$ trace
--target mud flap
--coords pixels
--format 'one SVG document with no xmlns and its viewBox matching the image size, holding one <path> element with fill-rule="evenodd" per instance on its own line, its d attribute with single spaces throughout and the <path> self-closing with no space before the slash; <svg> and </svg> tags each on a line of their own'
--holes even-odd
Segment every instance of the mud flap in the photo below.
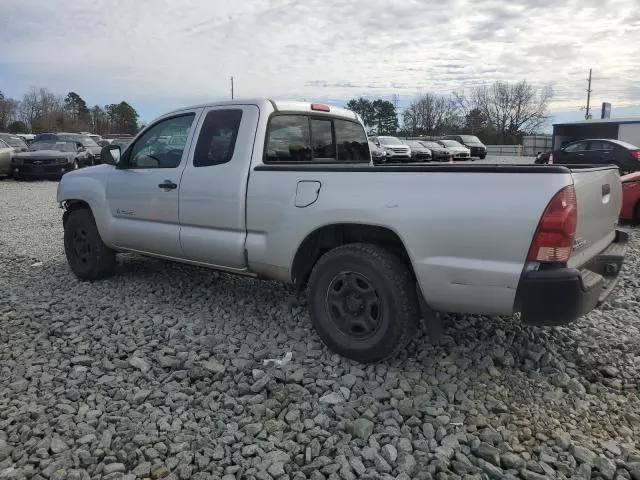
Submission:
<svg viewBox="0 0 640 480">
<path fill-rule="evenodd" d="M 432 309 L 425 300 L 419 285 L 416 285 L 418 301 L 422 317 L 422 321 L 429 340 L 432 345 L 436 345 L 442 336 L 444 331 L 443 322 L 439 314 Z"/>
</svg>

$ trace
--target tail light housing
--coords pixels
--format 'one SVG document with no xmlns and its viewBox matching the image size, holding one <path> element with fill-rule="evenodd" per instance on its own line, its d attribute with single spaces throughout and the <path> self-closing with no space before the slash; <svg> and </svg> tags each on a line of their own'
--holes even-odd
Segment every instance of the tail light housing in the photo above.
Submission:
<svg viewBox="0 0 640 480">
<path fill-rule="evenodd" d="M 630 151 L 631 156 L 636 160 L 640 160 L 640 150 L 634 150 Z"/>
<path fill-rule="evenodd" d="M 559 262 L 564 263 L 568 261 L 572 251 L 577 225 L 577 203 L 575 190 L 573 185 L 569 185 L 557 192 L 547 206 L 538 224 L 527 258 L 528 262 L 555 263 Z"/>
<path fill-rule="evenodd" d="M 639 185 L 640 185 L 640 180 L 638 181 L 623 182 L 622 185 L 623 190 L 624 190 L 635 187 Z"/>
</svg>

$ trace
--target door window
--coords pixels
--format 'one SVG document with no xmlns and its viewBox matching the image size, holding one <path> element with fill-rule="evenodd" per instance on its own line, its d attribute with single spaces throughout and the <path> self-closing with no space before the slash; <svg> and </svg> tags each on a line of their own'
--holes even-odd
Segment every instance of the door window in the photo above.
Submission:
<svg viewBox="0 0 640 480">
<path fill-rule="evenodd" d="M 221 164 L 229 162 L 233 156 L 234 150 L 242 116 L 242 110 L 238 109 L 221 109 L 219 110 L 211 110 L 205 117 L 198 139 L 195 150 L 193 163 L 195 167 L 203 167 Z"/>
<path fill-rule="evenodd" d="M 574 153 L 580 151 L 584 151 L 586 148 L 586 142 L 577 142 L 567 146 L 564 151 L 567 153 Z"/>
<path fill-rule="evenodd" d="M 594 141 L 590 142 L 589 150 L 594 151 L 606 151 L 613 150 L 614 148 L 612 144 L 608 142 L 597 140 L 599 141 Z"/>
<path fill-rule="evenodd" d="M 186 143 L 179 141 L 171 141 L 174 139 L 187 138 L 196 114 L 189 114 L 162 120 L 150 128 L 136 141 L 131 150 L 125 168 L 177 168 L 180 164 L 182 156 Z"/>
</svg>

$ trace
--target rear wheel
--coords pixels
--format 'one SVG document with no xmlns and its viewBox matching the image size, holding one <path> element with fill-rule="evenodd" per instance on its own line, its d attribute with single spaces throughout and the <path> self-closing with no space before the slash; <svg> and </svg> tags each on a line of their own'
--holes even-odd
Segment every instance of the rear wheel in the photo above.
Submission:
<svg viewBox="0 0 640 480">
<path fill-rule="evenodd" d="M 325 344 L 333 351 L 345 357 L 365 363 L 377 362 L 392 356 L 408 343 L 416 331 L 419 312 L 414 279 L 407 266 L 396 256 L 380 246 L 360 243 L 340 246 L 324 254 L 313 268 L 309 281 L 309 307 L 312 323 Z"/>
<path fill-rule="evenodd" d="M 636 205 L 634 211 L 634 220 L 636 223 L 640 223 L 640 200 Z"/>
<path fill-rule="evenodd" d="M 69 266 L 75 275 L 81 280 L 95 280 L 106 277 L 112 274 L 116 263 L 116 253 L 104 244 L 100 236 L 92 214 L 88 209 L 78 209 L 69 213 L 64 228 L 64 242 L 65 252 Z"/>
</svg>

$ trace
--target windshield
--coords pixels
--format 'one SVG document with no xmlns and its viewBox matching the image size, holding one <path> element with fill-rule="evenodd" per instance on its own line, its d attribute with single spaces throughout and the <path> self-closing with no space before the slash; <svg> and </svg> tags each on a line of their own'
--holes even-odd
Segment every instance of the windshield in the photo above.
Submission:
<svg viewBox="0 0 640 480">
<path fill-rule="evenodd" d="M 16 147 L 21 148 L 26 147 L 26 144 L 19 137 L 13 136 L 2 136 L 0 139 L 1 139 L 10 146 L 12 147 Z"/>
<path fill-rule="evenodd" d="M 405 143 L 412 148 L 418 149 L 422 149 L 425 147 L 417 141 L 406 141 Z"/>
<path fill-rule="evenodd" d="M 85 147 L 99 147 L 99 145 L 90 137 L 81 137 L 77 140 Z"/>
<path fill-rule="evenodd" d="M 440 140 L 441 143 L 446 146 L 451 147 L 462 147 L 462 145 L 456 141 L 450 140 Z"/>
<path fill-rule="evenodd" d="M 463 141 L 467 143 L 482 143 L 478 138 L 478 137 L 470 135 L 461 135 L 460 137 L 462 140 Z"/>
<path fill-rule="evenodd" d="M 382 137 L 378 137 L 379 141 L 381 144 L 392 145 L 402 145 L 402 143 L 398 138 L 389 136 L 380 136 Z"/>
<path fill-rule="evenodd" d="M 73 142 L 57 141 L 43 141 L 41 142 L 36 142 L 31 145 L 30 148 L 31 151 L 46 150 L 54 150 L 64 152 L 76 152 L 76 147 Z"/>
<path fill-rule="evenodd" d="M 427 141 L 424 141 L 420 142 L 420 144 L 428 148 L 433 148 L 437 149 L 442 147 L 442 146 L 434 142 Z"/>
</svg>

